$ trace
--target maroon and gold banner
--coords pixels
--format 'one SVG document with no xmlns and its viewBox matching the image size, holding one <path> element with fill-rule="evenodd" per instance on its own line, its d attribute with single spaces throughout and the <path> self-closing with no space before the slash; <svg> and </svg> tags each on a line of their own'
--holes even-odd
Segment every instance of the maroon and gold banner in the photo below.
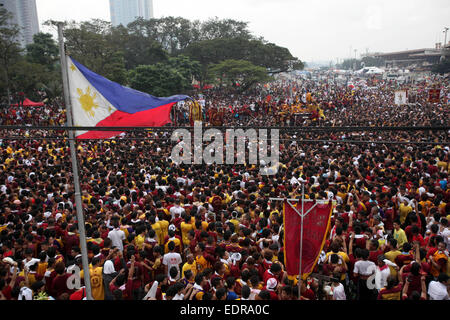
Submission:
<svg viewBox="0 0 450 320">
<path fill-rule="evenodd" d="M 218 108 L 212 108 L 209 113 L 209 117 L 210 123 L 214 126 L 222 126 L 223 124 L 224 113 L 223 109 L 219 110 Z"/>
<path fill-rule="evenodd" d="M 316 204 L 315 201 L 304 201 L 304 213 L 314 207 L 303 219 L 303 235 L 302 258 L 302 273 L 304 277 L 312 272 L 317 262 L 326 240 L 327 233 L 329 229 L 330 225 L 332 209 L 332 202 L 325 204 Z M 298 275 L 300 264 L 301 216 L 294 210 L 293 205 L 301 214 L 302 206 L 301 201 L 291 205 L 286 200 L 283 205 L 284 227 L 284 253 L 286 270 L 289 276 Z"/>
<path fill-rule="evenodd" d="M 201 121 L 203 120 L 202 111 L 202 107 L 199 103 L 198 101 L 190 101 L 189 104 L 189 112 L 190 122 L 191 126 L 194 126 L 196 120 L 197 121 Z"/>
<path fill-rule="evenodd" d="M 440 101 L 440 89 L 430 89 L 429 92 L 429 99 L 428 99 L 430 103 L 439 103 Z"/>
</svg>

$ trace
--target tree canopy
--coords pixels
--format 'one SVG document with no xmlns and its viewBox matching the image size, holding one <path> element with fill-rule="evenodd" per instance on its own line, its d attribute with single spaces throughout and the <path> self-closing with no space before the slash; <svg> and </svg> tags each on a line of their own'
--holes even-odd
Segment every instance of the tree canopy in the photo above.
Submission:
<svg viewBox="0 0 450 320">
<path fill-rule="evenodd" d="M 270 80 L 266 69 L 255 65 L 248 61 L 242 60 L 226 60 L 216 64 L 209 65 L 209 73 L 214 82 L 227 86 L 239 86 L 240 90 L 244 91 L 252 87 L 253 85 Z"/>
<path fill-rule="evenodd" d="M 64 22 L 64 35 L 67 54 L 93 71 L 115 82 L 158 96 L 177 94 L 188 94 L 194 80 L 204 84 L 220 69 L 226 70 L 230 79 L 239 75 L 249 84 L 256 79 L 263 81 L 270 74 L 304 68 L 303 63 L 291 54 L 288 49 L 266 41 L 251 34 L 247 22 L 230 19 L 212 18 L 206 21 L 190 20 L 180 17 L 162 17 L 164 18 L 147 20 L 139 18 L 127 26 L 113 26 L 110 22 L 97 19 L 80 22 L 69 21 Z M 27 95 L 31 95 L 33 86 L 43 88 L 50 93 L 62 92 L 55 82 L 60 82 L 61 76 L 58 46 L 51 34 L 40 33 L 35 35 L 33 43 L 27 46 L 22 56 L 22 50 L 16 40 L 18 29 L 7 26 L 8 14 L 3 8 L 0 12 L 0 66 L 5 83 L 2 87 L 25 90 Z M 46 26 L 56 26 L 56 21 L 45 21 Z M 29 72 L 36 73 L 29 77 L 24 76 Z M 239 74 L 235 68 L 243 68 Z M 9 75 L 14 70 L 14 77 Z"/>
</svg>

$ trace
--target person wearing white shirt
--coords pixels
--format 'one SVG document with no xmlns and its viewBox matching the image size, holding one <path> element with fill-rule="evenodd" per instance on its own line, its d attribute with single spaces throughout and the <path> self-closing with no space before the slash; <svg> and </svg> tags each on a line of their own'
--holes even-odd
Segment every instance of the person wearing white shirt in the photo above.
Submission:
<svg viewBox="0 0 450 320">
<path fill-rule="evenodd" d="M 174 206 L 170 208 L 170 213 L 172 217 L 172 219 L 174 218 L 177 213 L 180 217 L 185 211 L 185 209 L 181 207 L 179 199 L 177 199 Z"/>
<path fill-rule="evenodd" d="M 176 268 L 178 272 L 176 278 L 175 276 L 175 280 L 178 280 L 180 277 L 180 264 L 183 262 L 180 254 L 176 252 L 174 252 L 175 248 L 175 243 L 171 240 L 168 244 L 169 253 L 167 253 L 163 256 L 163 260 L 162 262 L 165 267 L 166 273 L 169 278 L 170 276 L 169 272 L 172 267 L 176 267 Z"/>
<path fill-rule="evenodd" d="M 368 260 L 369 256 L 369 250 L 365 249 L 361 249 L 359 252 L 355 252 L 356 256 L 363 259 L 355 262 L 353 272 L 354 276 L 358 278 L 358 300 L 374 300 L 373 291 L 369 288 L 367 280 L 373 275 L 375 274 L 376 270 L 376 265 L 372 261 Z"/>
<path fill-rule="evenodd" d="M 387 286 L 387 280 L 391 274 L 391 269 L 388 267 L 390 266 L 394 267 L 397 270 L 399 270 L 398 266 L 394 263 L 387 259 L 386 259 L 384 255 L 380 255 L 379 257 L 378 255 L 378 263 L 376 271 L 375 282 L 376 289 L 379 290 Z"/>
<path fill-rule="evenodd" d="M 125 232 L 119 229 L 119 223 L 116 219 L 116 221 L 114 221 L 114 229 L 109 232 L 108 234 L 108 238 L 110 238 L 112 242 L 112 246 L 114 246 L 116 247 L 122 252 L 124 248 L 123 243 L 123 241 L 126 239 Z"/>
<path fill-rule="evenodd" d="M 449 300 L 448 288 L 449 284 L 449 277 L 446 273 L 441 273 L 438 277 L 438 281 L 431 281 L 429 284 L 428 290 L 428 294 L 430 298 L 430 300 Z"/>
<path fill-rule="evenodd" d="M 346 296 L 344 287 L 340 282 L 339 280 L 341 276 L 338 272 L 337 274 L 333 274 L 333 278 L 331 287 L 333 295 L 333 300 L 346 300 Z"/>
</svg>

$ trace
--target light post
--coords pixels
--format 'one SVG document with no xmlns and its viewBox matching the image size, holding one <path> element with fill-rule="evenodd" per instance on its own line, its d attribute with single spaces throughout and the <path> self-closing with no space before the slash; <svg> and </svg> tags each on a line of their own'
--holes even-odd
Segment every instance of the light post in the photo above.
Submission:
<svg viewBox="0 0 450 320">
<path fill-rule="evenodd" d="M 443 33 L 445 33 L 444 47 L 444 49 L 447 44 L 447 33 L 449 29 L 448 27 L 445 27 Z"/>
</svg>

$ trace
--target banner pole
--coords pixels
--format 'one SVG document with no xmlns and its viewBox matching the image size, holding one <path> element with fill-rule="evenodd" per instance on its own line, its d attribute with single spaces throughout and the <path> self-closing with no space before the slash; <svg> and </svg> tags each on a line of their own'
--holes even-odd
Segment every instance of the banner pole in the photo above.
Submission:
<svg viewBox="0 0 450 320">
<path fill-rule="evenodd" d="M 84 282 L 86 289 L 86 296 L 87 300 L 93 300 L 91 292 L 90 272 L 88 258 L 84 219 L 82 211 L 82 205 L 80 185 L 78 173 L 78 166 L 74 138 L 74 131 L 68 129 L 70 153 L 71 153 L 72 169 L 74 181 L 75 195 L 76 212 L 80 237 L 80 244 L 82 260 L 82 264 L 84 272 Z M 67 126 L 73 126 L 72 113 L 70 99 L 70 93 L 68 79 L 68 72 L 67 63 L 64 45 L 63 31 L 63 27 L 62 23 L 58 23 L 58 31 L 60 55 L 65 104 L 66 108 Z"/>
<path fill-rule="evenodd" d="M 300 241 L 300 251 L 299 270 L 299 291 L 298 295 L 300 300 L 301 294 L 301 284 L 303 280 L 302 275 L 302 261 L 303 233 L 303 229 L 304 209 L 304 183 L 302 183 L 302 201 L 301 218 L 301 222 Z"/>
</svg>

